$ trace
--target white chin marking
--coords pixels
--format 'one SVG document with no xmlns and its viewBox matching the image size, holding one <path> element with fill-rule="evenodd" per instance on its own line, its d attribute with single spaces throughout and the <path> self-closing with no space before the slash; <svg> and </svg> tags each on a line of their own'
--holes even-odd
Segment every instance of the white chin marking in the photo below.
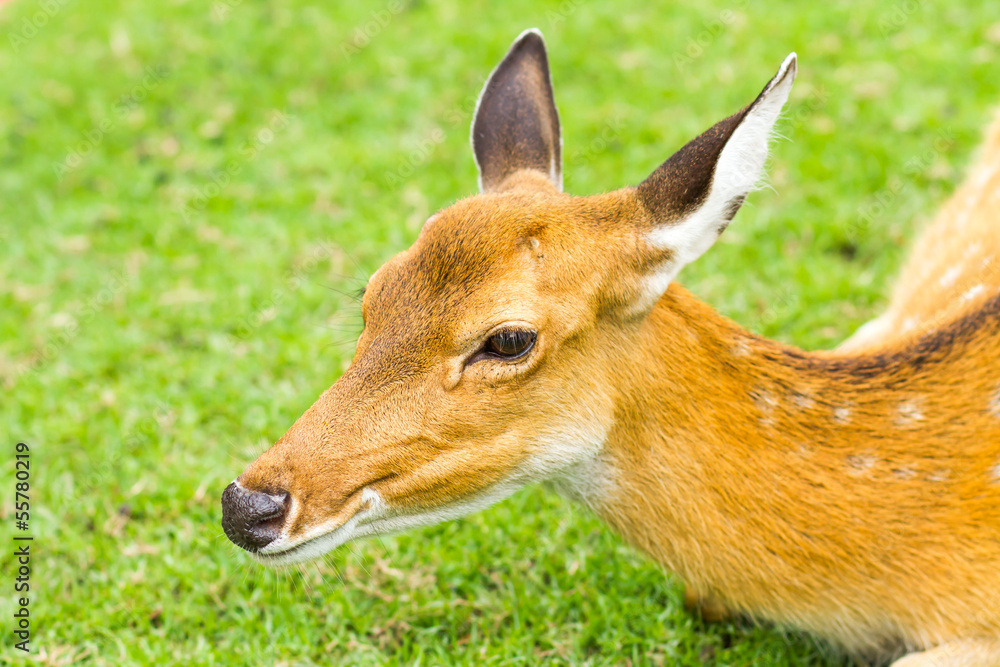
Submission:
<svg viewBox="0 0 1000 667">
<path fill-rule="evenodd" d="M 509 477 L 474 495 L 435 508 L 413 511 L 391 508 L 377 491 L 367 488 L 362 490 L 362 509 L 340 526 L 331 521 L 319 525 L 291 540 L 286 534 L 250 556 L 258 562 L 270 566 L 288 565 L 313 560 L 345 543 L 365 536 L 393 534 L 415 528 L 433 525 L 466 516 L 498 503 L 530 483 L 554 479 L 558 490 L 588 505 L 598 504 L 613 486 L 612 478 L 608 466 L 598 460 L 608 432 L 596 415 L 587 415 L 591 421 L 577 417 L 557 433 L 537 435 L 535 454 L 528 457 Z M 290 517 L 298 509 L 294 502 Z"/>
<path fill-rule="evenodd" d="M 386 506 L 381 496 L 375 491 L 367 488 L 362 491 L 362 502 L 365 506 L 340 526 L 334 526 L 331 521 L 310 529 L 304 536 L 292 540 L 285 534 L 256 553 L 250 552 L 251 557 L 258 562 L 270 566 L 279 566 L 305 562 L 315 559 L 349 541 L 372 533 L 371 524 L 386 512 Z"/>
<path fill-rule="evenodd" d="M 249 554 L 258 562 L 270 566 L 288 565 L 312 560 L 352 540 L 371 535 L 385 535 L 402 532 L 413 528 L 429 526 L 465 516 L 486 508 L 503 500 L 524 486 L 525 482 L 512 479 L 503 481 L 472 497 L 414 514 L 402 514 L 390 509 L 378 492 L 367 488 L 363 492 L 363 500 L 367 501 L 367 507 L 359 511 L 342 525 L 334 527 L 329 523 L 319 525 L 293 541 L 283 536 L 256 553 Z"/>
</svg>

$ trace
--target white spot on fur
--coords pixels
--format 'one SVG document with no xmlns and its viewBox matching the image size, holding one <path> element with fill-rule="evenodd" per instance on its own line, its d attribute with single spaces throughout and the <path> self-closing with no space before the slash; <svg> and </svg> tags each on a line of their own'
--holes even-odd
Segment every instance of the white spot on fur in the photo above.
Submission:
<svg viewBox="0 0 1000 667">
<path fill-rule="evenodd" d="M 912 316 L 904 319 L 901 325 L 901 331 L 906 332 L 911 330 L 915 328 L 918 322 L 917 318 Z"/>
<path fill-rule="evenodd" d="M 947 480 L 950 474 L 950 470 L 944 469 L 939 469 L 931 473 L 928 477 L 928 481 L 935 482 L 942 482 Z"/>
<path fill-rule="evenodd" d="M 748 342 L 742 338 L 737 338 L 730 349 L 732 355 L 738 357 L 745 357 L 751 354 L 752 350 Z"/>
<path fill-rule="evenodd" d="M 815 406 L 815 401 L 805 392 L 793 392 L 791 399 L 792 404 L 803 410 L 809 410 Z"/>
<path fill-rule="evenodd" d="M 986 291 L 985 285 L 980 284 L 976 285 L 968 290 L 962 295 L 962 299 L 966 301 L 971 301 L 973 300 Z"/>
<path fill-rule="evenodd" d="M 991 473 L 994 483 L 1000 484 L 1000 460 L 992 469 Z"/>
<path fill-rule="evenodd" d="M 539 247 L 540 243 L 537 238 L 531 237 L 529 243 L 530 241 L 531 248 L 536 251 Z"/>
<path fill-rule="evenodd" d="M 866 474 L 877 464 L 878 459 L 870 455 L 849 455 L 846 460 L 849 471 L 852 475 L 859 476 Z"/>
<path fill-rule="evenodd" d="M 845 406 L 841 406 L 833 409 L 833 420 L 839 424 L 846 424 L 850 422 L 851 416 L 851 409 Z"/>
<path fill-rule="evenodd" d="M 916 476 L 916 471 L 911 468 L 907 467 L 901 467 L 893 470 L 892 473 L 895 478 L 904 481 L 912 479 Z"/>
<path fill-rule="evenodd" d="M 946 288 L 952 286 L 963 273 L 963 269 L 962 265 L 958 264 L 952 266 L 943 274 L 939 280 L 940 287 Z"/>
<path fill-rule="evenodd" d="M 996 389 L 993 393 L 990 399 L 989 405 L 990 411 L 995 417 L 1000 418 L 1000 385 L 998 385 Z"/>
<path fill-rule="evenodd" d="M 895 422 L 899 427 L 910 427 L 921 421 L 924 417 L 921 407 L 918 401 L 906 401 L 900 404 Z"/>
<path fill-rule="evenodd" d="M 774 412 L 777 405 L 777 401 L 771 392 L 765 389 L 761 389 L 756 391 L 752 392 L 752 398 L 756 407 L 762 413 L 759 419 L 761 426 L 766 427 L 774 426 L 775 420 Z"/>
</svg>

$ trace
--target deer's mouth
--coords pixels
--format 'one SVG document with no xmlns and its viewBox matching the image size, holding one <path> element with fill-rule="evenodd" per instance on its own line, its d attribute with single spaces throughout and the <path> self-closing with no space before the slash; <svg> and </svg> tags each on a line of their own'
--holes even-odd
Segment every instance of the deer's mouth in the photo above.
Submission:
<svg viewBox="0 0 1000 667">
<path fill-rule="evenodd" d="M 272 566 L 283 566 L 312 560 L 352 540 L 366 536 L 395 534 L 419 527 L 435 525 L 445 520 L 452 519 L 479 511 L 508 497 L 524 485 L 524 480 L 508 479 L 494 484 L 473 495 L 429 508 L 412 509 L 390 508 L 378 491 L 365 486 L 356 496 L 358 500 L 354 506 L 358 508 L 346 521 L 341 516 L 306 531 L 304 535 L 296 538 L 283 536 L 260 550 L 249 553 L 252 558 L 263 565 Z"/>
<path fill-rule="evenodd" d="M 353 504 L 358 508 L 349 518 L 337 517 L 312 528 L 299 537 L 283 536 L 258 551 L 250 553 L 251 557 L 263 565 L 272 566 L 279 566 L 305 562 L 315 559 L 352 540 L 378 532 L 376 524 L 387 515 L 385 503 L 378 492 L 366 487 L 358 492 L 359 499 Z"/>
</svg>

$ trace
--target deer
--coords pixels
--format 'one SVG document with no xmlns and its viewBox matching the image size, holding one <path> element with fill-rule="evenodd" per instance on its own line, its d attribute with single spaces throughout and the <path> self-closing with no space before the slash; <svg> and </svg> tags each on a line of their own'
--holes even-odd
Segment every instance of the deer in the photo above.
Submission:
<svg viewBox="0 0 1000 667">
<path fill-rule="evenodd" d="M 535 29 L 521 33 L 484 85 L 474 114 L 470 136 L 481 191 L 429 216 L 414 243 L 372 274 L 360 300 L 364 325 L 350 366 L 283 435 L 222 492 L 222 524 L 228 537 L 258 562 L 271 567 L 311 560 L 351 540 L 437 524 L 489 506 L 538 481 L 593 512 L 625 540 L 684 582 L 686 604 L 710 620 L 735 615 L 809 633 L 850 654 L 900 667 L 1000 666 L 1000 214 L 1000 123 L 993 125 L 977 166 L 916 243 L 887 310 L 834 350 L 808 351 L 758 336 L 722 316 L 676 282 L 679 271 L 711 248 L 763 177 L 771 139 L 798 70 L 793 52 L 752 102 L 687 143 L 636 186 L 578 197 L 562 192 L 562 136 L 545 43 Z"/>
</svg>

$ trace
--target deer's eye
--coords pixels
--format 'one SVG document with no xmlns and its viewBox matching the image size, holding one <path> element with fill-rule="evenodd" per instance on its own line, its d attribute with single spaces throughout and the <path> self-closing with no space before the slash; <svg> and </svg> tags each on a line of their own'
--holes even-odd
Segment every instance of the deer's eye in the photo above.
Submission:
<svg viewBox="0 0 1000 667">
<path fill-rule="evenodd" d="M 487 355 L 506 360 L 511 360 L 519 358 L 528 352 L 536 341 L 537 333 L 533 331 L 524 329 L 506 329 L 495 334 L 486 341 L 483 350 Z"/>
</svg>

